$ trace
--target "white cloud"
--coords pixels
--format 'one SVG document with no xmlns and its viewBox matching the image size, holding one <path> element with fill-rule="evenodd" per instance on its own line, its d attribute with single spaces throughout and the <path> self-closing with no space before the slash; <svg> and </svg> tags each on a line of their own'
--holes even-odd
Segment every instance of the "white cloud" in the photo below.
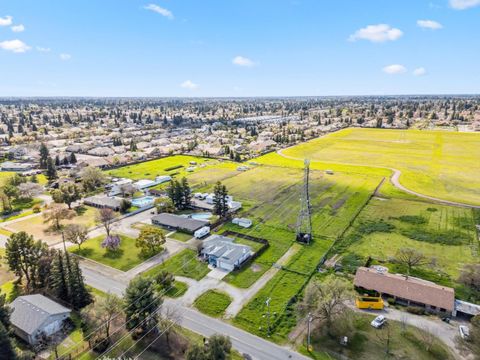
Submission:
<svg viewBox="0 0 480 360">
<path fill-rule="evenodd" d="M 181 87 L 186 89 L 193 90 L 197 89 L 199 86 L 199 85 L 194 83 L 190 80 L 187 80 L 180 84 Z"/>
<path fill-rule="evenodd" d="M 49 52 L 52 50 L 49 48 L 41 47 L 37 46 L 36 49 L 37 51 L 42 52 Z"/>
<path fill-rule="evenodd" d="M 11 27 L 11 30 L 14 32 L 22 32 L 26 29 L 25 28 L 23 24 L 18 24 L 20 25 L 15 25 Z"/>
<path fill-rule="evenodd" d="M 379 24 L 375 25 L 369 25 L 366 27 L 358 30 L 353 34 L 349 37 L 349 41 L 364 40 L 368 40 L 372 42 L 378 42 L 393 41 L 398 39 L 404 34 L 401 30 L 397 28 L 393 28 L 387 24 Z"/>
<path fill-rule="evenodd" d="M 4 18 L 0 18 L 0 26 L 8 26 L 12 25 L 12 18 L 13 20 L 12 16 L 5 16 Z"/>
<path fill-rule="evenodd" d="M 455 9 L 460 10 L 462 10 L 478 6 L 480 5 L 480 0 L 450 0 L 450 6 Z"/>
<path fill-rule="evenodd" d="M 16 39 L 14 40 L 9 40 L 1 42 L 0 43 L 0 48 L 4 50 L 9 51 L 16 53 L 24 53 L 29 50 L 30 50 L 30 47 L 28 46 L 23 42 L 20 40 Z"/>
<path fill-rule="evenodd" d="M 414 75 L 417 76 L 421 76 L 426 75 L 427 72 L 425 68 L 423 67 L 418 67 L 420 68 L 416 68 L 413 72 Z"/>
<path fill-rule="evenodd" d="M 430 20 L 418 20 L 417 23 L 418 26 L 424 28 L 433 30 L 442 29 L 443 27 L 443 25 L 436 21 Z"/>
<path fill-rule="evenodd" d="M 174 18 L 173 13 L 169 10 L 161 7 L 155 4 L 149 4 L 144 7 L 144 9 L 152 11 L 157 13 L 161 15 L 170 19 L 172 19 Z"/>
<path fill-rule="evenodd" d="M 233 64 L 236 65 L 244 67 L 253 67 L 255 64 L 255 62 L 248 58 L 241 56 L 236 56 L 232 61 Z"/>
<path fill-rule="evenodd" d="M 66 61 L 71 59 L 73 57 L 69 54 L 65 53 L 61 53 L 59 56 L 61 60 Z"/>
<path fill-rule="evenodd" d="M 381 70 L 384 72 L 388 74 L 401 74 L 406 72 L 407 70 L 405 66 L 398 64 L 394 64 L 386 66 Z"/>
</svg>

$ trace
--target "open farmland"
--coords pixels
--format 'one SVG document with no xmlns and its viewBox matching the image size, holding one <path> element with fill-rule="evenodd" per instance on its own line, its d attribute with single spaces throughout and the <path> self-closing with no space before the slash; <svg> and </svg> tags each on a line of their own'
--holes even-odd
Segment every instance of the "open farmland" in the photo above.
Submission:
<svg viewBox="0 0 480 360">
<path fill-rule="evenodd" d="M 238 174 L 237 168 L 238 164 L 233 162 L 182 155 L 177 155 L 149 161 L 136 164 L 124 166 L 119 168 L 107 171 L 108 174 L 115 177 L 123 177 L 135 180 L 146 179 L 153 179 L 157 176 L 165 175 L 169 175 L 176 178 L 187 177 L 192 186 L 199 187 L 217 182 Z M 191 166 L 196 167 L 191 173 L 185 170 Z M 190 165 L 190 162 L 196 162 L 196 165 Z M 160 187 L 164 186 L 163 183 Z"/>
<path fill-rule="evenodd" d="M 472 133 L 462 133 L 439 131 L 398 130 L 370 129 L 359 129 L 349 128 L 281 151 L 285 156 L 295 158 L 308 158 L 321 164 L 312 164 L 313 169 L 320 165 L 323 169 L 334 167 L 333 163 L 359 165 L 356 171 L 362 171 L 369 166 L 376 166 L 399 169 L 402 173 L 400 180 L 401 184 L 410 189 L 419 193 L 448 200 L 461 202 L 469 204 L 480 205 L 480 167 L 477 162 L 480 157 L 480 135 Z M 267 159 L 258 158 L 258 162 L 269 161 L 267 154 Z"/>
<path fill-rule="evenodd" d="M 460 271 L 465 264 L 474 263 L 478 261 L 479 244 L 476 236 L 472 210 L 463 208 L 399 199 L 382 199 L 374 198 L 364 209 L 342 240 L 336 247 L 335 252 L 344 253 L 343 263 L 353 270 L 356 266 L 365 264 L 369 256 L 377 262 L 384 262 L 388 267 L 405 273 L 405 269 L 398 268 L 398 264 L 392 264 L 391 260 L 399 249 L 404 247 L 413 248 L 423 253 L 428 259 L 427 263 L 416 269 L 416 274 L 420 277 L 443 283 L 454 287 Z"/>
</svg>

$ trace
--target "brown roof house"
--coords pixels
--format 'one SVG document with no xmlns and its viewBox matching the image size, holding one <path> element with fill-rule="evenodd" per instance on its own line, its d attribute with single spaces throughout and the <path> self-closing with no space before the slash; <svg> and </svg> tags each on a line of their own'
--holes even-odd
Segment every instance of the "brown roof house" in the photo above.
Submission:
<svg viewBox="0 0 480 360">
<path fill-rule="evenodd" d="M 354 281 L 355 286 L 363 289 L 376 291 L 384 295 L 392 297 L 398 302 L 413 306 L 419 306 L 430 312 L 449 313 L 455 316 L 455 293 L 453 288 L 438 285 L 432 282 L 413 277 L 408 277 L 401 274 L 393 274 L 389 273 L 383 269 L 360 267 L 357 270 Z"/>
</svg>

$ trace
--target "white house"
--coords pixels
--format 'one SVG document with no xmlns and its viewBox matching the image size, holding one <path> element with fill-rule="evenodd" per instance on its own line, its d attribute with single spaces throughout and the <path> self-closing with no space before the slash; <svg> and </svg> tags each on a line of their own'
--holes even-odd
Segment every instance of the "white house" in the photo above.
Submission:
<svg viewBox="0 0 480 360">
<path fill-rule="evenodd" d="M 122 188 L 127 187 L 127 186 L 132 184 L 134 180 L 123 178 L 121 179 L 116 180 L 118 181 L 112 181 L 112 183 L 108 185 L 109 189 L 110 189 L 108 195 L 109 196 L 115 196 L 123 193 Z"/>
<path fill-rule="evenodd" d="M 12 327 L 15 334 L 22 339 L 32 345 L 36 344 L 40 340 L 43 335 L 48 336 L 52 335 L 61 330 L 64 322 L 70 315 L 71 310 L 59 304 L 40 294 L 36 294 L 17 297 L 10 305 L 13 310 L 10 317 Z"/>
<path fill-rule="evenodd" d="M 253 253 L 250 246 L 234 243 L 234 239 L 219 235 L 212 235 L 203 241 L 203 247 L 201 251 L 202 256 L 207 260 L 209 264 L 217 268 L 227 271 L 232 271 L 236 268 L 239 268 Z"/>
<path fill-rule="evenodd" d="M 160 184 L 166 182 L 171 181 L 172 178 L 169 176 L 158 176 L 153 180 L 143 179 L 138 181 L 133 184 L 138 190 L 141 190 L 149 188 Z"/>
</svg>

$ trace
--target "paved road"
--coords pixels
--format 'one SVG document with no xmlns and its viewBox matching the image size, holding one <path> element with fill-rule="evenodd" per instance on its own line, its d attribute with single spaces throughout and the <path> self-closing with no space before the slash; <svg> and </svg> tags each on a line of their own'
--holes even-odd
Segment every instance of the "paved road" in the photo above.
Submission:
<svg viewBox="0 0 480 360">
<path fill-rule="evenodd" d="M 401 175 L 401 171 L 397 169 L 382 166 L 378 166 L 366 164 L 365 165 L 349 163 L 328 161 L 323 161 L 309 160 L 312 162 L 316 162 L 338 164 L 354 166 L 369 166 L 367 167 L 386 169 L 392 171 L 393 173 L 390 180 L 394 186 L 401 190 L 413 195 L 426 199 L 439 203 L 447 205 L 474 208 L 480 209 L 480 206 L 468 204 L 446 200 L 437 198 L 419 193 L 409 189 L 405 187 L 400 183 L 399 179 Z M 300 161 L 304 161 L 304 159 L 290 156 L 284 154 L 283 149 L 276 152 L 283 157 L 288 159 Z"/>
<path fill-rule="evenodd" d="M 164 305 L 174 309 L 177 313 L 181 315 L 180 325 L 203 336 L 208 337 L 213 334 L 218 333 L 230 336 L 234 348 L 241 353 L 247 353 L 256 360 L 309 360 L 309 358 L 289 349 L 270 342 L 216 319 L 211 318 L 196 311 L 182 305 L 179 301 L 171 299 L 165 299 Z M 87 284 L 105 292 L 111 292 L 116 294 L 122 296 L 126 288 L 128 280 L 120 279 L 97 272 L 91 268 L 81 264 L 83 274 Z"/>
</svg>

